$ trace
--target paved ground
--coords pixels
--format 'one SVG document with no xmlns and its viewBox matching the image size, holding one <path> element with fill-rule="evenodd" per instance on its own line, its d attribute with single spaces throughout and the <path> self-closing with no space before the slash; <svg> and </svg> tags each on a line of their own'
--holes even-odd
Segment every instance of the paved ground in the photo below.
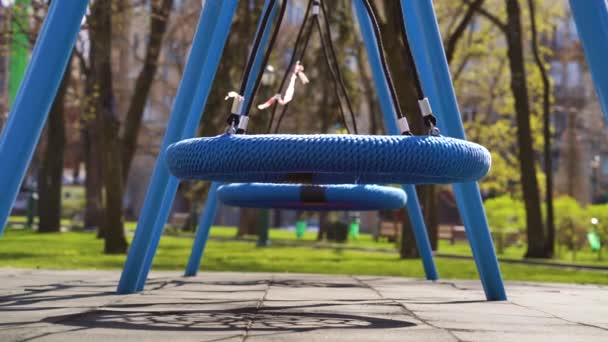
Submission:
<svg viewBox="0 0 608 342">
<path fill-rule="evenodd" d="M 151 340 L 234 341 L 395 341 L 608 341 L 608 287 L 555 284 L 511 283 L 506 286 L 511 299 L 507 302 L 485 302 L 478 281 L 443 281 L 436 283 L 404 278 L 331 276 L 288 274 L 226 273 L 203 273 L 195 278 L 184 278 L 175 272 L 154 273 L 145 293 L 119 297 L 113 293 L 119 274 L 115 271 L 56 271 L 0 269 L 0 341 L 118 341 Z"/>
</svg>

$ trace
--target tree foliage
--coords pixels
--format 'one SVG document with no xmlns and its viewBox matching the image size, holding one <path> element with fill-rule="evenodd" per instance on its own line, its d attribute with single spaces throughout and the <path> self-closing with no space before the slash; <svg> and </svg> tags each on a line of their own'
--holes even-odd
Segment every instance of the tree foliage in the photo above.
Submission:
<svg viewBox="0 0 608 342">
<path fill-rule="evenodd" d="M 510 70 L 507 59 L 507 52 L 505 36 L 499 25 L 506 23 L 506 12 L 503 0 L 486 0 L 469 25 L 463 38 L 456 48 L 450 66 L 465 128 L 468 139 L 484 145 L 491 151 L 493 164 L 490 174 L 479 183 L 484 193 L 495 195 L 515 192 L 521 196 L 521 188 L 513 185 L 519 184 L 519 159 L 516 153 L 518 144 L 515 123 L 514 98 L 509 86 Z M 524 45 L 524 56 L 530 111 L 531 136 L 535 153 L 539 156 L 543 148 L 542 132 L 542 104 L 543 88 L 542 79 L 530 50 Z M 435 3 L 439 24 L 444 37 L 453 32 L 459 20 L 466 12 L 466 6 L 473 4 L 470 0 L 439 2 Z M 535 0 L 537 9 L 537 28 L 539 37 L 548 36 L 553 32 L 555 20 L 563 15 L 563 6 L 556 2 Z M 522 6 L 522 40 L 528 42 L 531 38 L 529 14 L 526 6 Z M 541 54 L 544 58 L 548 70 L 550 66 L 547 61 L 553 52 L 547 47 L 541 45 Z"/>
<path fill-rule="evenodd" d="M 525 230 L 525 212 L 524 207 L 521 201 L 514 199 L 508 195 L 504 195 L 490 199 L 484 202 L 488 222 L 494 241 L 499 253 L 503 252 L 506 236 L 509 233 L 518 233 Z"/>
<path fill-rule="evenodd" d="M 558 244 L 566 247 L 570 251 L 575 252 L 581 248 L 586 243 L 585 236 L 588 226 L 589 221 L 584 211 L 576 200 L 567 196 L 561 196 L 554 201 L 555 209 L 555 220 L 557 240 Z"/>
</svg>

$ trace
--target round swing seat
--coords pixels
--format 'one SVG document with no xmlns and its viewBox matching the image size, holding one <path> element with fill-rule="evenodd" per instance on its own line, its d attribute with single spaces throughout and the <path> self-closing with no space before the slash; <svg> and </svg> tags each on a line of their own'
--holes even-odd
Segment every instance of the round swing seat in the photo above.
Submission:
<svg viewBox="0 0 608 342">
<path fill-rule="evenodd" d="M 197 179 L 233 183 L 286 183 L 341 184 L 440 184 L 477 181 L 488 173 L 491 162 L 490 153 L 483 146 L 463 140 L 445 137 L 419 136 L 339 135 L 243 135 L 225 134 L 220 136 L 189 139 L 172 144 L 166 150 L 166 162 L 172 174 L 181 179 Z"/>
<path fill-rule="evenodd" d="M 232 183 L 218 188 L 217 193 L 220 201 L 230 206 L 250 208 L 266 208 L 317 211 L 363 211 L 387 209 L 397 209 L 402 208 L 406 205 L 407 195 L 402 189 L 393 187 L 376 185 L 354 185 L 350 184 L 326 185 L 281 184 L 267 183 Z"/>
</svg>

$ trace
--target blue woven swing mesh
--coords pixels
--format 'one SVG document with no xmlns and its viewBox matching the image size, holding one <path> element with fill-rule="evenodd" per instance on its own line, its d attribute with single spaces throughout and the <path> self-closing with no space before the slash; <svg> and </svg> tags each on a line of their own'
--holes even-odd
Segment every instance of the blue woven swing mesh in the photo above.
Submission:
<svg viewBox="0 0 608 342">
<path fill-rule="evenodd" d="M 444 184 L 479 180 L 488 173 L 491 162 L 490 154 L 483 146 L 463 140 L 445 137 L 417 136 L 337 135 L 225 135 L 184 140 L 171 145 L 166 152 L 166 162 L 171 172 L 177 177 L 183 179 L 200 179 L 227 182 L 255 182 L 276 183 L 294 181 L 301 182 L 298 177 L 310 178 L 310 182 L 320 184 L 385 184 L 389 183 L 410 184 Z"/>
<path fill-rule="evenodd" d="M 350 184 L 324 185 L 319 186 L 324 192 L 324 201 L 310 203 L 302 200 L 300 192 L 302 184 L 237 183 L 233 183 L 219 187 L 217 191 L 219 200 L 225 204 L 232 206 L 254 208 L 267 208 L 301 210 L 327 211 L 334 210 L 351 210 L 355 211 L 387 209 L 397 209 L 406 206 L 407 196 L 403 189 L 386 186 L 374 185 L 354 185 Z"/>
</svg>

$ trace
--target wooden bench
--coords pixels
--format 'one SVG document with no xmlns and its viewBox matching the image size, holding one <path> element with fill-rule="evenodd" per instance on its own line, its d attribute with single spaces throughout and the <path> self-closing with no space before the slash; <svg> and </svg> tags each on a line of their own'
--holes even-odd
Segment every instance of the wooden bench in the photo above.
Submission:
<svg viewBox="0 0 608 342">
<path fill-rule="evenodd" d="M 187 224 L 190 217 L 190 213 L 178 212 L 174 213 L 173 213 L 169 220 L 168 224 L 168 228 L 175 230 L 179 230 L 185 227 Z"/>
<path fill-rule="evenodd" d="M 467 241 L 465 227 L 461 225 L 440 225 L 438 235 L 439 235 L 439 239 L 446 240 L 450 241 L 450 244 L 453 244 L 458 241 Z"/>
<path fill-rule="evenodd" d="M 398 238 L 400 232 L 399 229 L 399 222 L 395 220 L 388 221 L 382 220 L 379 227 L 378 236 L 379 238 L 384 237 L 390 242 L 395 242 Z"/>
</svg>

